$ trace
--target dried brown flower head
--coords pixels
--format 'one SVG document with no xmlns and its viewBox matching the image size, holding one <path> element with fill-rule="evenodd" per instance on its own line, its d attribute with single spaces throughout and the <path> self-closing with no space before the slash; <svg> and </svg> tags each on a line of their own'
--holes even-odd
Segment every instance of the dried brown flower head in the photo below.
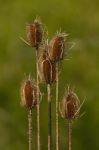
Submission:
<svg viewBox="0 0 99 150">
<path fill-rule="evenodd" d="M 55 64 L 53 64 L 48 58 L 46 59 L 42 62 L 42 69 L 44 78 L 47 84 L 51 84 L 54 80 L 55 82 L 56 74 L 56 69 Z"/>
<path fill-rule="evenodd" d="M 48 55 L 47 51 L 47 47 L 45 46 L 42 53 L 41 54 L 40 58 L 39 59 L 39 75 L 41 80 L 43 80 L 48 84 L 50 84 L 55 81 L 56 77 L 56 67 L 55 63 L 52 63 L 49 58 Z"/>
<path fill-rule="evenodd" d="M 80 106 L 80 102 L 78 96 L 75 94 L 77 93 L 75 93 L 71 90 L 69 89 L 67 93 L 67 95 L 66 93 L 62 101 L 62 112 L 61 112 L 64 118 L 69 119 L 74 119 L 78 117 L 79 115 L 79 111 L 78 111 Z"/>
<path fill-rule="evenodd" d="M 33 81 L 29 76 L 29 78 L 23 81 L 21 87 L 21 102 L 22 106 L 24 106 L 30 109 L 34 106 L 37 105 L 37 88 L 35 82 L 33 82 Z"/>
<path fill-rule="evenodd" d="M 41 22 L 37 19 L 35 19 L 33 24 L 28 24 L 26 25 L 27 37 L 29 43 L 31 47 L 36 47 L 37 50 L 38 48 L 39 47 L 41 42 L 42 42 L 42 34 L 43 34 L 42 30 L 42 26 Z"/>
<path fill-rule="evenodd" d="M 64 50 L 65 46 L 64 48 L 65 42 L 65 36 L 67 36 L 63 33 L 59 33 L 55 36 L 54 36 L 52 40 L 50 41 L 48 51 L 50 60 L 53 61 L 59 61 L 63 59 L 64 55 Z"/>
</svg>

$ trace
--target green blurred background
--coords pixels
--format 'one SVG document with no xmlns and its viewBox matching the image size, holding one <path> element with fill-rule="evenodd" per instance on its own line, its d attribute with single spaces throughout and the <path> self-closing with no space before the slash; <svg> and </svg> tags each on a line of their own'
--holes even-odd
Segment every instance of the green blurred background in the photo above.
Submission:
<svg viewBox="0 0 99 150">
<path fill-rule="evenodd" d="M 0 150 L 28 150 L 27 131 L 27 111 L 20 106 L 20 85 L 25 73 L 27 76 L 30 72 L 35 79 L 36 76 L 35 69 L 35 49 L 30 48 L 22 42 L 19 38 L 21 36 L 26 37 L 25 28 L 26 22 L 33 22 L 36 15 L 40 16 L 43 22 L 48 28 L 50 39 L 54 33 L 61 28 L 69 34 L 68 41 L 72 41 L 76 43 L 75 47 L 70 51 L 68 56 L 69 60 L 63 62 L 61 66 L 60 83 L 60 102 L 64 93 L 64 88 L 67 84 L 75 86 L 75 90 L 77 93 L 81 101 L 86 97 L 86 101 L 82 109 L 82 113 L 85 109 L 86 113 L 82 118 L 75 122 L 73 129 L 73 150 L 88 150 L 99 149 L 99 141 L 98 143 L 99 135 L 99 1 L 97 0 L 55 0 L 32 0 L 34 1 L 26 0 L 0 0 L 0 136 Z M 41 150 L 47 150 L 47 110 L 46 89 L 45 85 L 41 83 L 41 91 L 45 94 L 42 101 L 41 106 Z M 67 149 L 67 122 L 60 117 L 59 119 L 60 127 L 59 131 L 60 133 L 60 150 L 64 150 Z M 54 96 L 55 90 L 55 85 L 53 85 L 52 107 L 53 111 L 53 150 L 55 150 L 55 100 Z M 36 110 L 33 110 L 33 149 L 37 150 L 36 149 Z"/>
</svg>

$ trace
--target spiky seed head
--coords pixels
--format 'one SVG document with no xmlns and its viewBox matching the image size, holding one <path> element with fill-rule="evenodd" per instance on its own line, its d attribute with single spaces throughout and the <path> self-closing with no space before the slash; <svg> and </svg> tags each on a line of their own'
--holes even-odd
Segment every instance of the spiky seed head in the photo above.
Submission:
<svg viewBox="0 0 99 150">
<path fill-rule="evenodd" d="M 41 22 L 37 19 L 35 19 L 33 24 L 27 24 L 26 26 L 27 38 L 29 43 L 31 47 L 36 47 L 37 50 L 40 45 L 42 41 L 42 34 L 43 34 L 42 30 L 42 26 Z"/>
<path fill-rule="evenodd" d="M 70 90 L 66 93 L 68 94 L 65 94 L 64 98 L 63 96 L 62 105 L 62 110 L 63 116 L 67 119 L 74 119 L 78 117 L 79 113 L 78 108 L 79 110 L 80 104 L 80 102 L 78 96 L 76 95 L 77 94 Z"/>
<path fill-rule="evenodd" d="M 44 51 L 42 55 L 39 59 L 39 73 L 38 71 L 40 79 L 44 81 L 48 84 L 50 84 L 54 82 L 56 78 L 56 64 L 51 62 L 47 55 L 45 51 Z"/>
<path fill-rule="evenodd" d="M 44 81 L 48 84 L 50 84 L 54 82 L 56 78 L 56 66 L 54 62 L 53 64 L 49 58 L 48 53 L 48 46 L 45 42 L 45 45 L 43 47 L 42 52 L 39 58 L 38 65 L 39 63 L 39 75 L 40 79 Z"/>
<path fill-rule="evenodd" d="M 36 105 L 37 105 L 37 87 L 34 81 L 29 77 L 29 78 L 23 81 L 21 87 L 21 102 L 22 106 L 24 106 L 28 108 L 29 109 L 30 109 Z"/>
<path fill-rule="evenodd" d="M 65 41 L 65 34 L 63 33 L 59 33 L 53 37 L 49 44 L 49 46 L 48 51 L 50 60 L 55 62 L 58 61 L 62 60 L 64 56 L 64 50 L 65 46 L 64 48 L 65 43 L 64 45 Z"/>
<path fill-rule="evenodd" d="M 49 84 L 50 84 L 54 82 L 56 78 L 56 67 L 54 63 L 52 63 L 48 58 L 46 59 L 42 62 L 42 71 L 43 73 L 44 79 L 48 85 Z"/>
</svg>

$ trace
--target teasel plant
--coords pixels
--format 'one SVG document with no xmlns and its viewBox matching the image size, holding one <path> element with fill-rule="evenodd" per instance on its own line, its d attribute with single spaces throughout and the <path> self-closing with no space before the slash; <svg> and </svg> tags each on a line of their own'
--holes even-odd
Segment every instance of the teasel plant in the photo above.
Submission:
<svg viewBox="0 0 99 150">
<path fill-rule="evenodd" d="M 60 61 L 64 59 L 65 53 L 65 42 L 67 34 L 63 32 L 59 31 L 52 39 L 49 44 L 48 51 L 49 58 L 52 63 L 56 64 L 56 150 L 59 150 L 59 106 L 58 108 L 59 104 L 58 106 L 59 100 L 59 65 Z"/>
<path fill-rule="evenodd" d="M 85 99 L 81 104 L 80 101 L 77 95 L 74 91 L 75 90 L 71 89 L 68 85 L 68 87 L 67 91 L 66 91 L 61 104 L 60 102 L 59 105 L 59 110 L 61 114 L 62 118 L 66 119 L 68 122 L 68 150 L 72 150 L 72 126 L 74 121 L 81 117 L 86 113 L 84 111 L 80 116 L 80 111 L 85 101 Z"/>
<path fill-rule="evenodd" d="M 41 22 L 39 17 L 36 17 L 36 18 L 33 23 L 29 24 L 29 22 L 26 26 L 27 40 L 27 41 L 21 37 L 20 38 L 23 42 L 27 44 L 27 45 L 36 49 L 35 53 L 36 59 L 36 80 L 37 84 L 36 82 L 37 86 L 37 102 L 38 100 L 37 107 L 37 150 L 40 150 L 40 144 L 41 146 L 40 141 L 40 107 L 39 103 L 40 105 L 39 100 L 40 102 L 39 91 L 40 91 L 39 88 L 39 83 L 38 68 L 38 60 L 39 48 L 43 40 L 43 36 L 44 32 L 42 22 Z"/>
<path fill-rule="evenodd" d="M 29 150 L 32 150 L 32 109 L 36 107 L 38 102 L 37 101 L 37 86 L 35 82 L 35 80 L 34 82 L 29 74 L 29 77 L 24 80 L 23 81 L 21 85 L 21 105 L 27 109 L 28 113 L 28 136 Z"/>
<path fill-rule="evenodd" d="M 28 42 L 31 47 L 35 47 L 36 51 L 36 74 L 37 78 L 36 76 L 37 86 L 37 99 L 38 103 L 37 108 L 37 149 L 40 150 L 40 107 L 39 103 L 40 99 L 39 94 L 39 84 L 38 69 L 38 59 L 39 47 L 42 41 L 43 31 L 42 24 L 39 18 L 37 18 L 35 19 L 33 24 L 27 24 L 26 28 L 27 34 L 27 36 Z"/>
<path fill-rule="evenodd" d="M 43 50 L 40 56 L 39 61 L 39 75 L 41 80 L 45 81 L 45 82 L 47 86 L 47 92 L 48 108 L 48 150 L 51 150 L 52 148 L 52 123 L 51 108 L 51 87 L 52 83 L 56 80 L 56 64 L 52 63 L 50 59 L 49 60 L 48 49 L 48 40 L 44 43 L 43 48 Z"/>
</svg>

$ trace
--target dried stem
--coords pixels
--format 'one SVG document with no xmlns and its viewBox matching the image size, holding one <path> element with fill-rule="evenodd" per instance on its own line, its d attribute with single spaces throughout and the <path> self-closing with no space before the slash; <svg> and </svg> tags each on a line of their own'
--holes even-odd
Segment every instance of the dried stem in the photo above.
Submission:
<svg viewBox="0 0 99 150">
<path fill-rule="evenodd" d="M 71 120 L 68 120 L 68 149 L 71 150 L 72 146 L 72 124 Z"/>
<path fill-rule="evenodd" d="M 51 138 L 52 134 L 51 136 L 52 132 L 51 134 L 52 130 L 51 132 L 52 128 L 52 124 L 51 111 L 51 88 L 49 83 L 47 86 L 48 100 L 48 150 L 51 150 L 51 141 L 52 143 L 51 139 L 52 140 Z"/>
<path fill-rule="evenodd" d="M 36 62 L 37 76 L 37 150 L 40 150 L 40 108 L 39 101 L 40 103 L 39 92 L 39 82 L 38 69 L 38 50 L 36 50 Z"/>
<path fill-rule="evenodd" d="M 32 109 L 29 109 L 28 112 L 28 138 L 29 146 L 29 150 L 32 150 Z"/>
<path fill-rule="evenodd" d="M 56 66 L 56 150 L 59 150 L 59 127 L 58 114 L 58 107 L 59 93 L 59 73 L 58 69 L 59 65 L 57 61 Z"/>
</svg>

